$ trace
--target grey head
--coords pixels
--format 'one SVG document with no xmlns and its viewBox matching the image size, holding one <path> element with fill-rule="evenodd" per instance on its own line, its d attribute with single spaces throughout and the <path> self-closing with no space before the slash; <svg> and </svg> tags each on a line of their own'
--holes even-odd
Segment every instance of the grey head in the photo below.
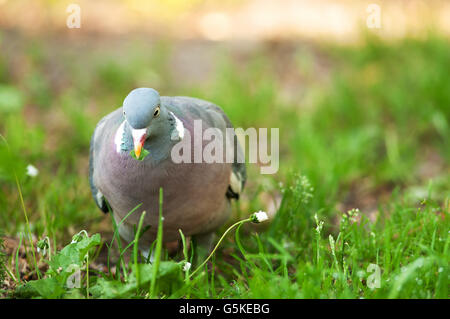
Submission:
<svg viewBox="0 0 450 319">
<path fill-rule="evenodd" d="M 133 90 L 132 90 L 124 100 L 123 105 L 123 111 L 126 121 L 130 126 L 135 152 L 138 157 L 147 139 L 152 140 L 154 143 L 161 144 L 164 137 L 168 138 L 171 127 L 169 119 L 168 109 L 161 105 L 160 96 L 158 92 L 151 88 L 138 88 Z"/>
<path fill-rule="evenodd" d="M 138 88 L 131 91 L 124 100 L 123 105 L 124 116 L 126 117 L 127 121 L 133 129 L 143 129 L 148 127 L 153 118 L 155 118 L 159 115 L 160 109 L 160 98 L 159 93 L 155 90 L 151 88 Z"/>
</svg>

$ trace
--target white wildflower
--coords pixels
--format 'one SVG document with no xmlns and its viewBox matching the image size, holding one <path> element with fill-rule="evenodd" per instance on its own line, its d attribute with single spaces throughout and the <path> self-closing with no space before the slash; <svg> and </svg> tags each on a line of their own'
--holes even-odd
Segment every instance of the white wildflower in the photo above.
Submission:
<svg viewBox="0 0 450 319">
<path fill-rule="evenodd" d="M 36 167 L 30 164 L 25 168 L 27 169 L 27 173 L 26 174 L 31 177 L 36 177 L 38 175 L 39 171 Z"/>
<path fill-rule="evenodd" d="M 37 252 L 38 254 L 42 254 L 42 256 L 45 256 L 47 252 L 47 248 L 48 250 L 50 247 L 50 241 L 48 237 L 45 237 L 45 238 L 37 242 Z"/>
<path fill-rule="evenodd" d="M 38 254 L 42 254 L 42 256 L 45 256 L 46 254 L 46 248 L 43 248 L 37 247 L 37 249 L 36 249 Z"/>
<path fill-rule="evenodd" d="M 323 228 L 324 222 L 325 221 L 320 221 L 318 218 L 317 212 L 314 216 L 316 222 L 316 226 L 318 227 L 314 228 L 319 236 Z"/>
<path fill-rule="evenodd" d="M 268 220 L 268 216 L 266 212 L 262 211 L 258 211 L 258 212 L 253 213 L 250 218 L 252 222 L 256 223 L 260 223 L 264 221 Z"/>
<path fill-rule="evenodd" d="M 191 263 L 187 262 L 184 264 L 183 271 L 184 271 L 186 272 L 190 270 L 191 266 Z"/>
</svg>

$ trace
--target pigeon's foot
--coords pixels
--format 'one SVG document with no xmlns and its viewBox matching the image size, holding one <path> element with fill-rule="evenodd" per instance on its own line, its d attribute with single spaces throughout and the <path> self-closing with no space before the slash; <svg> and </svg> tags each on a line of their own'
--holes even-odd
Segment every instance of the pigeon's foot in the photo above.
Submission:
<svg viewBox="0 0 450 319">
<path fill-rule="evenodd" d="M 193 259 L 194 265 L 199 265 L 208 257 L 212 250 L 214 246 L 213 246 L 215 238 L 216 237 L 214 232 L 210 232 L 212 233 L 201 234 L 193 236 L 192 237 L 192 241 L 194 249 L 194 257 Z"/>
<path fill-rule="evenodd" d="M 141 250 L 141 252 L 143 257 L 146 262 L 153 263 L 154 261 L 155 255 L 155 251 L 148 248 L 149 249 Z"/>
</svg>

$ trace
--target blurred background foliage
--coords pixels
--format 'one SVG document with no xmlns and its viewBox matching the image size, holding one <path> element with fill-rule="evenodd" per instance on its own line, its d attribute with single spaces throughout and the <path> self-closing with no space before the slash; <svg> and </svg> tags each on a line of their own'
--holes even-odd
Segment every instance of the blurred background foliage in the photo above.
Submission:
<svg viewBox="0 0 450 319">
<path fill-rule="evenodd" d="M 242 209 L 249 210 L 280 203 L 279 195 L 267 196 L 264 192 L 274 190 L 293 172 L 302 172 L 315 187 L 317 206 L 333 210 L 359 205 L 374 213 L 380 200 L 396 187 L 413 187 L 417 193 L 430 177 L 444 189 L 448 189 L 450 86 L 450 47 L 444 26 L 432 32 L 425 22 L 410 31 L 409 36 L 394 40 L 384 36 L 389 25 L 379 30 L 360 29 L 357 39 L 350 32 L 344 44 L 333 38 L 331 29 L 328 41 L 303 39 L 300 32 L 265 35 L 261 29 L 246 40 L 247 34 L 234 38 L 231 30 L 221 41 L 213 41 L 203 34 L 194 32 L 191 39 L 184 39 L 183 31 L 167 34 L 151 18 L 161 15 L 161 19 L 183 19 L 190 14 L 206 15 L 220 11 L 232 20 L 248 13 L 254 2 L 174 1 L 167 2 L 145 1 L 80 2 L 82 25 L 81 29 L 67 29 L 64 25 L 54 26 L 67 16 L 66 3 L 53 1 L 2 1 L 2 28 L 0 35 L 0 131 L 9 144 L 1 143 L 0 150 L 1 209 L 0 226 L 12 235 L 22 227 L 14 180 L 14 171 L 18 176 L 32 220 L 39 233 L 60 230 L 97 217 L 86 180 L 89 139 L 96 123 L 103 115 L 120 106 L 123 99 L 132 88 L 141 86 L 152 87 L 167 95 L 190 95 L 213 101 L 224 109 L 237 127 L 280 127 L 280 172 L 274 176 L 260 176 L 256 166 L 250 168 L 250 181 Z M 113 21 L 117 28 L 128 29 L 127 25 L 109 12 L 147 17 L 155 23 L 153 29 L 145 25 L 137 32 L 118 34 L 91 17 L 104 4 L 109 10 L 95 17 Z M 53 18 L 44 23 L 35 23 L 36 28 L 27 29 L 35 20 L 12 19 L 10 14 L 20 9 L 34 19 Z M 39 168 L 40 174 L 35 180 L 25 174 L 28 163 Z M 428 13 L 448 8 L 436 0 L 427 7 Z M 350 1 L 338 7 L 353 12 L 362 5 Z M 405 5 L 405 12 L 417 12 L 424 3 Z M 382 22 L 390 21 L 392 8 L 387 3 Z M 269 1 L 261 1 L 259 10 L 276 5 Z M 362 10 L 357 19 L 364 19 L 368 14 Z M 186 28 L 194 27 L 198 21 L 192 21 Z M 304 2 L 284 2 L 301 6 Z"/>
</svg>

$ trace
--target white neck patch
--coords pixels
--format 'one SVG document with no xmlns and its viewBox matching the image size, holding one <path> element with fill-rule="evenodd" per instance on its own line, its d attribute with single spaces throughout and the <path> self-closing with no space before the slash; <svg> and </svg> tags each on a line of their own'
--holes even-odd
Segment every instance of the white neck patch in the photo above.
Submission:
<svg viewBox="0 0 450 319">
<path fill-rule="evenodd" d="M 172 115 L 175 120 L 175 130 L 173 130 L 171 136 L 171 140 L 179 140 L 183 139 L 184 135 L 184 126 L 182 122 L 179 118 L 175 116 L 173 112 L 168 112 Z"/>
<path fill-rule="evenodd" d="M 115 135 L 114 142 L 116 147 L 116 151 L 117 153 L 121 153 L 122 149 L 123 137 L 124 133 L 124 129 L 125 119 L 121 124 L 117 130 Z"/>
</svg>

